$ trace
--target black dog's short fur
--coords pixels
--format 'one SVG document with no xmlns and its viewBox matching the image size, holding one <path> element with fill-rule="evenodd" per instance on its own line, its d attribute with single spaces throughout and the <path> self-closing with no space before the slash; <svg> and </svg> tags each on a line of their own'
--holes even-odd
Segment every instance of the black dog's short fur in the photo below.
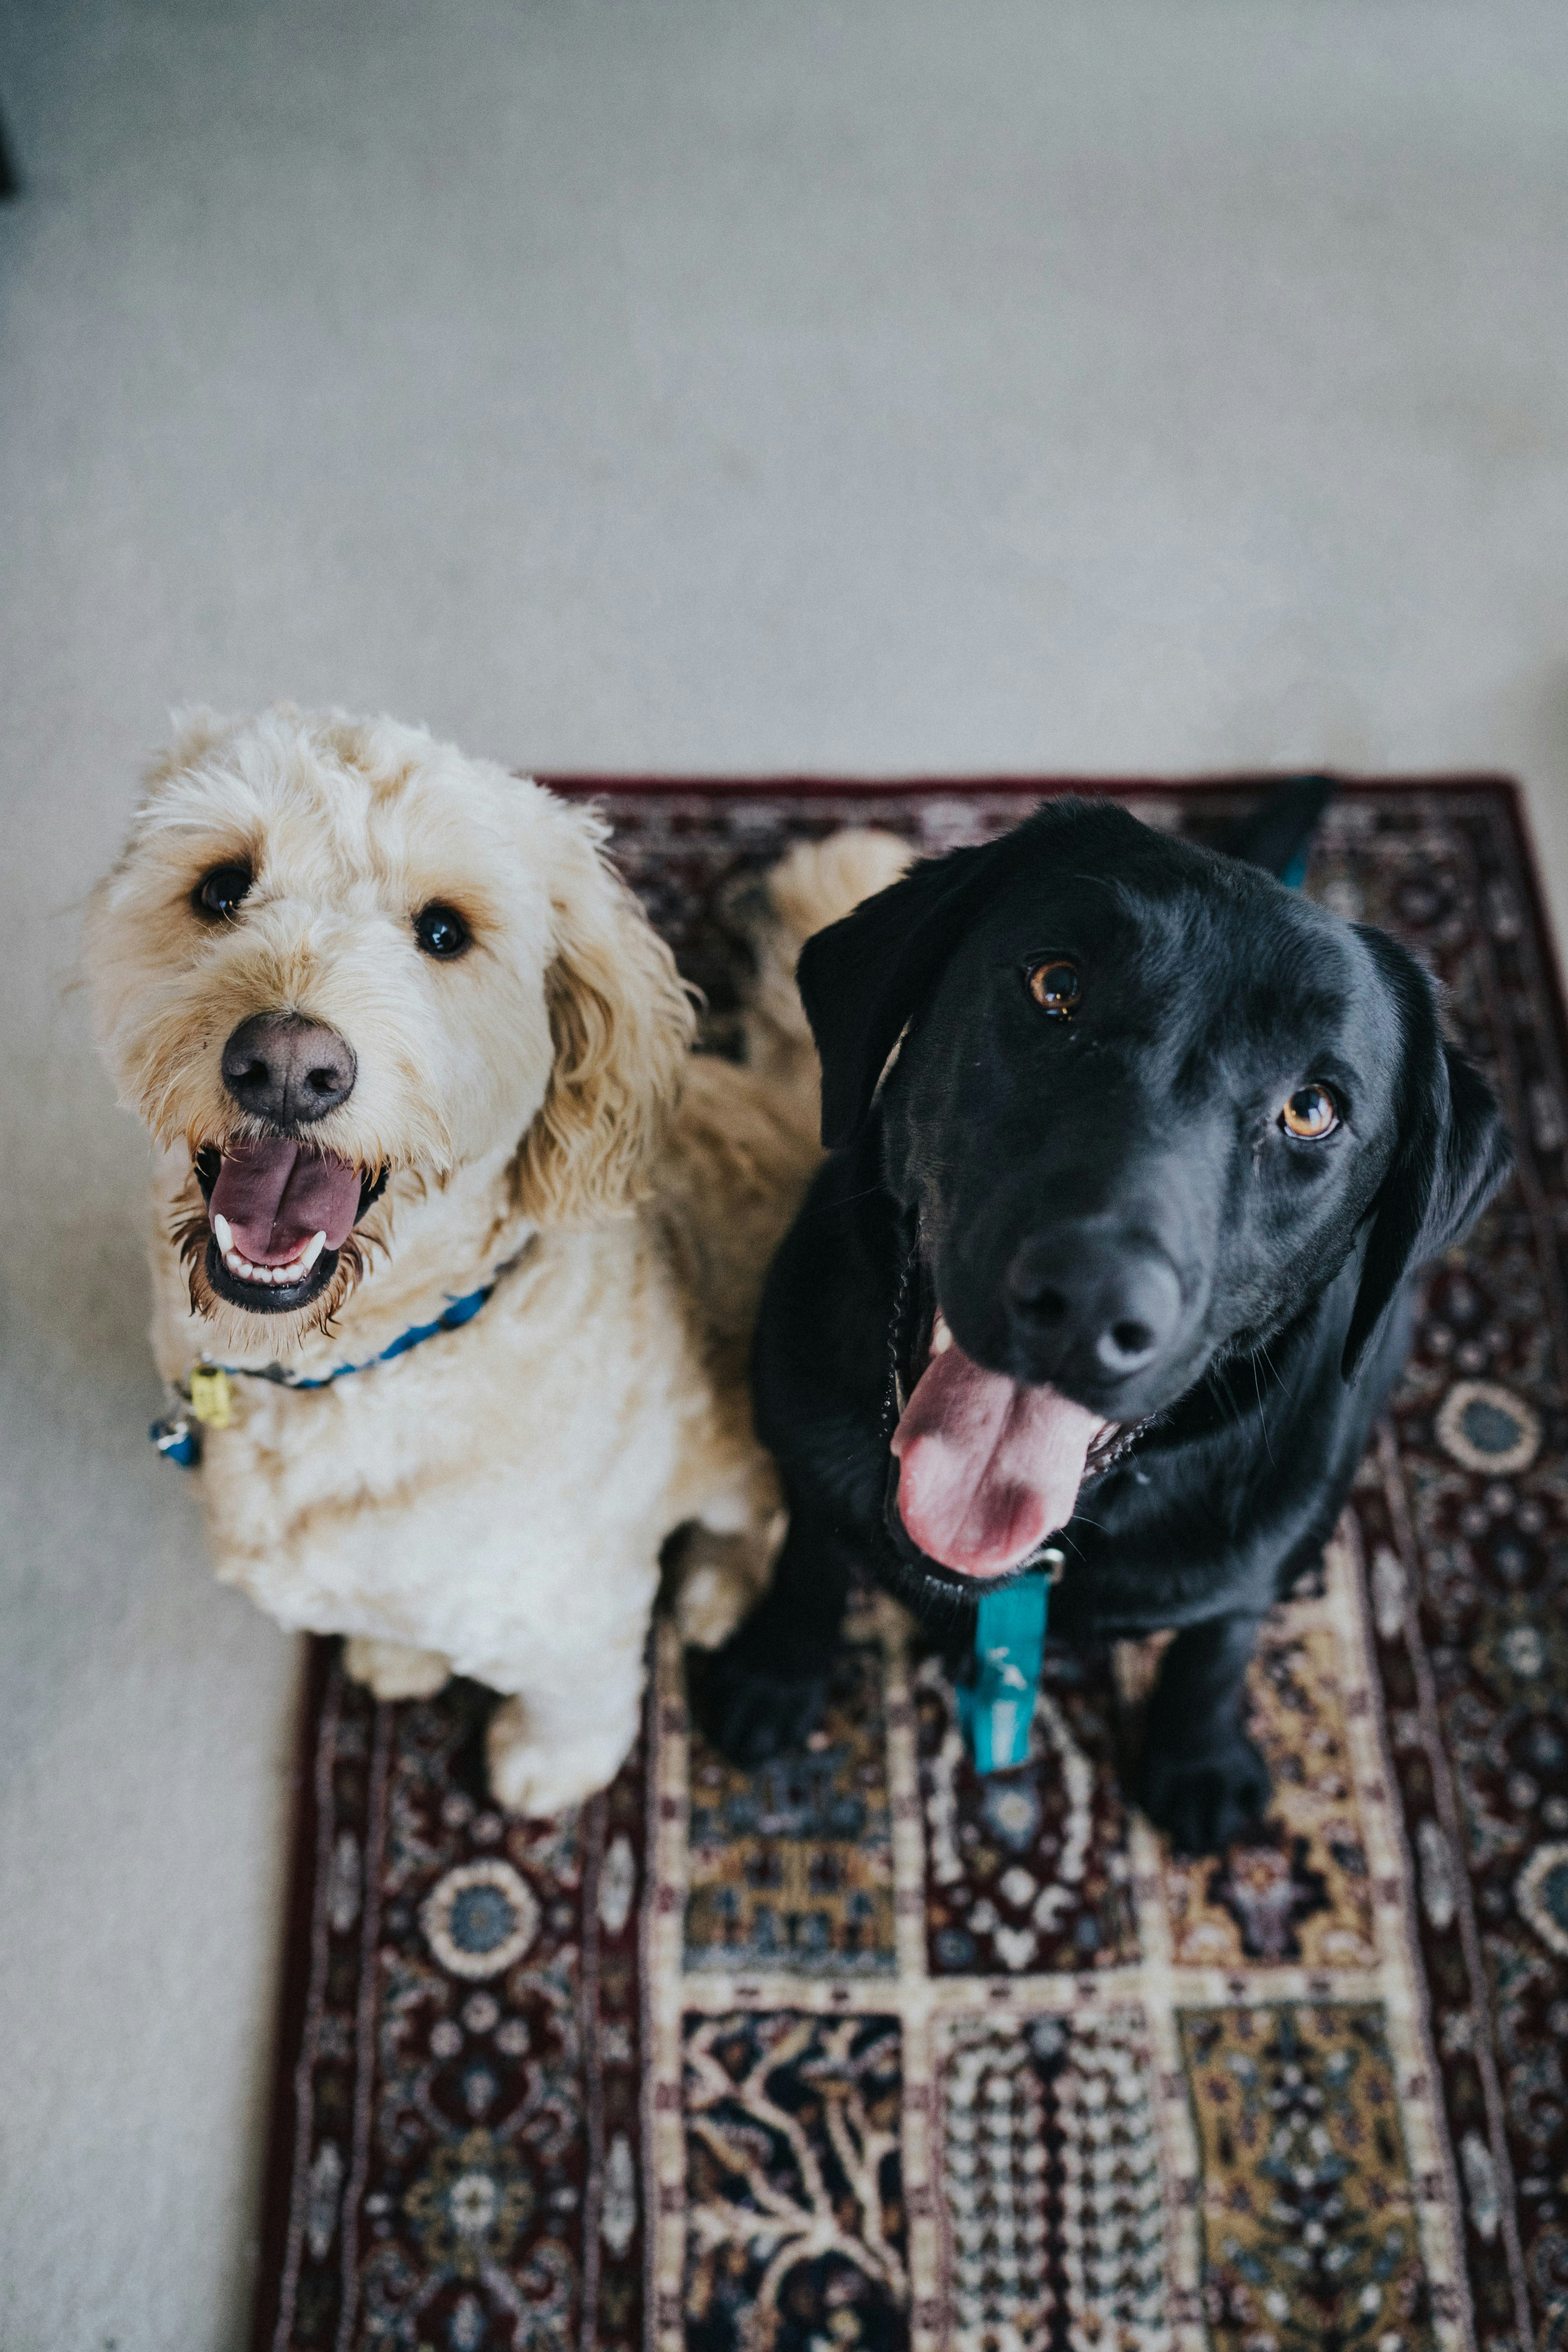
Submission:
<svg viewBox="0 0 1568 2352">
<path fill-rule="evenodd" d="M 916 1551 L 894 1508 L 889 1358 L 916 1378 L 938 1304 L 963 1349 L 986 1369 L 1056 1390 L 1135 1435 L 1084 1487 L 1060 1545 L 1069 1562 L 1052 1601 L 1052 1638 L 1104 1640 L 1174 1627 L 1151 1706 L 1137 1796 L 1184 1851 L 1215 1850 L 1266 1809 L 1268 1774 L 1242 1726 L 1243 1681 L 1262 1617 L 1323 1544 L 1405 1349 L 1415 1271 L 1461 1234 L 1507 1171 L 1509 1151 L 1489 1088 L 1441 1037 L 1430 980 L 1397 942 L 1298 898 L 1257 866 L 1152 832 L 1110 803 L 1049 803 L 1001 841 L 929 861 L 807 945 L 799 978 L 823 1063 L 824 1139 L 833 1150 L 769 1277 L 753 1362 L 758 1429 L 781 1463 L 792 1516 L 772 1590 L 697 1684 L 699 1718 L 727 1755 L 749 1763 L 799 1745 L 817 1719 L 850 1575 L 858 1564 L 960 1642 L 972 1627 L 975 1584 Z M 1047 1018 L 1026 984 L 1030 969 L 1058 955 L 1077 965 L 1080 994 L 1069 1018 Z M 1315 1141 L 1285 1131 L 1281 1107 L 1309 1084 L 1331 1089 L 1342 1124 Z M 1131 1354 L 1098 1334 L 1142 1331 Z M 1038 1305 L 1040 1266 L 1051 1280 L 1049 1314 Z"/>
</svg>

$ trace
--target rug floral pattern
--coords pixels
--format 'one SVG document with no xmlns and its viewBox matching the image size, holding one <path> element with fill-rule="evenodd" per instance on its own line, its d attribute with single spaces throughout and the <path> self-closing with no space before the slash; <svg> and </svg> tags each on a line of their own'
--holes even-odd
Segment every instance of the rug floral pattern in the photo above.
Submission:
<svg viewBox="0 0 1568 2352">
<path fill-rule="evenodd" d="M 482 1790 L 483 1694 L 460 1684 L 432 1703 L 377 1708 L 319 1647 L 311 1698 L 257 2339 L 267 2350 L 824 2352 L 1561 2352 L 1568 2344 L 1568 1542 L 1563 1026 L 1526 855 L 1508 788 L 1480 782 L 1346 787 L 1327 813 L 1308 887 L 1343 913 L 1394 928 L 1443 978 L 1453 1031 L 1498 1085 L 1520 1145 L 1521 1174 L 1467 1245 L 1432 1272 L 1411 1363 L 1321 1570 L 1272 1620 L 1250 1684 L 1254 1734 L 1269 1756 L 1277 1795 L 1259 1834 L 1204 1864 L 1174 1861 L 1119 1795 L 1153 1654 L 1048 1654 L 1028 1764 L 982 1781 L 963 1756 L 944 1663 L 888 1602 L 858 1603 L 825 1728 L 805 1758 L 740 1775 L 689 1735 L 673 1635 L 658 1630 L 645 1743 L 608 1792 L 552 1825 L 503 1820 Z M 616 792 L 607 797 L 623 866 L 710 999 L 709 1041 L 722 1050 L 736 998 L 728 890 L 798 835 L 869 818 L 933 848 L 987 836 L 1018 815 L 1027 793 L 980 789 Z M 1211 832 L 1242 792 L 1122 787 L 1118 795 L 1152 823 Z"/>
</svg>

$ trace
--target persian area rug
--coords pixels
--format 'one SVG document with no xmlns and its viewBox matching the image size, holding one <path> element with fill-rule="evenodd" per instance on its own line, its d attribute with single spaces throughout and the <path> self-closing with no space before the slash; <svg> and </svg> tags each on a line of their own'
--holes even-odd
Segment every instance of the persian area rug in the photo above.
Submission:
<svg viewBox="0 0 1568 2352">
<path fill-rule="evenodd" d="M 1568 1579 L 1563 1017 L 1513 793 L 1496 781 L 1345 785 L 1321 824 L 1308 887 L 1341 912 L 1393 928 L 1443 976 L 1456 1035 L 1495 1081 L 1519 1142 L 1520 1173 L 1468 1245 L 1432 1270 L 1413 1360 L 1319 1575 L 1276 1615 L 1256 1665 L 1251 1703 L 1278 1795 L 1260 1834 L 1206 1863 L 1177 1863 L 1118 1795 L 1151 1659 L 1049 1652 L 1028 1766 L 984 1781 L 969 1769 L 943 1669 L 891 1605 L 868 1597 L 850 1622 L 828 1721 L 800 1760 L 740 1774 L 690 1734 L 671 1630 L 658 1629 L 644 1746 L 608 1792 L 553 1824 L 504 1820 L 486 1803 L 480 1768 L 485 1694 L 458 1684 L 433 1703 L 377 1707 L 318 1645 L 300 1765 L 302 1805 L 257 2343 L 261 2352 L 1512 2352 L 1568 2346 Z M 1052 785 L 605 789 L 621 863 L 707 995 L 718 1048 L 736 1002 L 725 888 L 802 835 L 872 820 L 932 850 L 990 835 Z M 1211 836 L 1258 786 L 1114 787 L 1149 822 Z"/>
</svg>

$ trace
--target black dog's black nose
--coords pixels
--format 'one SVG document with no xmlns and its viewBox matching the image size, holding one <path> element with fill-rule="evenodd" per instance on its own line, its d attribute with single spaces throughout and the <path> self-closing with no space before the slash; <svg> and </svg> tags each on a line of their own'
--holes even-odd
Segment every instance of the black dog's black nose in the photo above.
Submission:
<svg viewBox="0 0 1568 2352">
<path fill-rule="evenodd" d="M 1073 1370 L 1095 1384 L 1124 1379 L 1152 1363 L 1175 1332 L 1183 1304 L 1175 1268 L 1162 1255 L 1095 1227 L 1066 1226 L 1027 1239 L 1014 1255 L 1006 1279 L 1013 1328 L 1042 1380 Z"/>
<path fill-rule="evenodd" d="M 346 1042 L 330 1028 L 298 1014 L 266 1013 L 251 1016 L 235 1030 L 224 1046 L 221 1066 L 225 1087 L 242 1109 L 281 1129 L 297 1127 L 318 1119 L 350 1097 L 356 1080 L 356 1058 Z"/>
</svg>

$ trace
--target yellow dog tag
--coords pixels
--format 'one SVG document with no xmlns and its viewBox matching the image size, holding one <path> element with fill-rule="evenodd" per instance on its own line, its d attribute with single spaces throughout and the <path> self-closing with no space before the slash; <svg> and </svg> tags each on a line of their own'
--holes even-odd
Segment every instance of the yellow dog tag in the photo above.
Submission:
<svg viewBox="0 0 1568 2352">
<path fill-rule="evenodd" d="M 232 1420 L 232 1398 L 228 1373 L 221 1367 L 198 1367 L 193 1368 L 190 1376 L 190 1398 L 192 1413 L 198 1422 L 207 1426 L 221 1429 L 230 1426 Z"/>
</svg>

